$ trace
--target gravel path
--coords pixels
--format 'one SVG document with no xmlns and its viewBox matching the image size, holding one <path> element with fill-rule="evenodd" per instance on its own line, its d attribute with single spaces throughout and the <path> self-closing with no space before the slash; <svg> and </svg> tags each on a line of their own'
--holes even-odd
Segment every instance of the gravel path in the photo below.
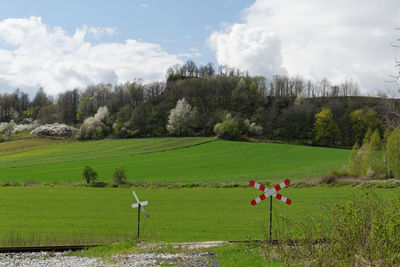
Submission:
<svg viewBox="0 0 400 267">
<path fill-rule="evenodd" d="M 88 266 L 138 266 L 158 266 L 166 264 L 172 264 L 176 266 L 219 266 L 213 253 L 180 253 L 176 254 L 160 253 L 121 254 L 119 255 L 113 256 L 111 262 L 105 262 L 100 258 L 90 258 L 71 256 L 65 256 L 66 252 L 63 253 L 41 252 L 39 253 L 12 253 L 0 254 L 0 267 L 19 266 L 19 267 L 32 266 L 36 266 L 40 267 L 45 266 L 57 266 L 64 267 L 69 266 L 73 267 Z M 214 258 L 214 260 L 209 260 Z"/>
</svg>

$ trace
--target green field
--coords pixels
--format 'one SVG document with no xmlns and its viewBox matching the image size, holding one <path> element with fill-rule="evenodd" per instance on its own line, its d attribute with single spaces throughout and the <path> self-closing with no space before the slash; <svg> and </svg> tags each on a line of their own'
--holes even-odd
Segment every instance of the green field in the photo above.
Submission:
<svg viewBox="0 0 400 267">
<path fill-rule="evenodd" d="M 137 210 L 130 208 L 133 202 L 132 189 L 74 187 L 83 182 L 82 170 L 85 165 L 91 165 L 99 174 L 98 180 L 111 181 L 115 167 L 125 166 L 129 181 L 156 182 L 186 182 L 190 183 L 237 182 L 246 183 L 251 179 L 276 181 L 288 178 L 295 180 L 327 174 L 334 164 L 338 169 L 348 160 L 349 150 L 292 145 L 263 143 L 225 141 L 208 138 L 157 138 L 108 140 L 81 142 L 62 140 L 31 139 L 0 143 L 0 182 L 13 181 L 34 181 L 50 185 L 27 187 L 0 187 L 0 246 L 21 245 L 97 243 L 108 243 L 120 240 L 131 240 L 136 238 Z M 143 218 L 143 239 L 154 241 L 186 241 L 263 239 L 266 222 L 268 205 L 266 201 L 254 207 L 249 202 L 262 193 L 253 188 L 242 188 L 220 189 L 216 188 L 160 189 L 135 189 L 142 199 L 151 202 L 146 208 L 151 215 L 150 219 Z M 298 225 L 308 217 L 317 218 L 324 213 L 321 205 L 331 206 L 338 201 L 351 198 L 361 193 L 361 189 L 331 188 L 285 188 L 282 193 L 292 199 L 293 203 L 290 207 L 274 199 L 274 211 L 292 220 L 295 232 L 301 231 Z M 375 189 L 378 194 L 386 198 L 399 190 Z M 73 186 L 51 186 L 55 183 L 74 182 Z"/>
<path fill-rule="evenodd" d="M 24 188 L 20 187 L 10 188 L 1 187 L 0 192 L 0 216 L 0 245 L 65 244 L 90 243 L 107 243 L 118 240 L 135 239 L 137 229 L 137 209 L 130 208 L 134 200 L 130 189 L 108 188 L 104 189 L 88 188 L 50 188 L 42 187 Z M 262 239 L 267 216 L 268 200 L 254 206 L 250 206 L 250 201 L 259 195 L 259 191 L 253 188 L 215 189 L 198 188 L 196 189 L 137 189 L 136 191 L 142 200 L 148 200 L 150 204 L 146 208 L 151 217 L 143 218 L 142 233 L 143 239 L 155 241 L 185 241 Z M 322 206 L 332 207 L 335 202 L 353 198 L 361 193 L 362 189 L 336 188 L 287 188 L 282 190 L 282 194 L 292 199 L 293 203 L 289 206 L 282 203 L 277 200 L 273 200 L 274 213 L 285 216 L 291 220 L 294 230 L 299 231 L 298 223 L 303 223 L 308 216 L 316 219 L 328 210 Z M 387 198 L 394 195 L 400 189 L 373 189 L 380 197 Z"/>
<path fill-rule="evenodd" d="M 82 182 L 82 170 L 85 165 L 90 165 L 99 173 L 99 180 L 111 181 L 114 169 L 122 165 L 127 169 L 128 180 L 132 181 L 171 182 L 206 182 L 247 181 L 250 177 L 263 180 L 269 179 L 278 180 L 282 177 L 296 179 L 319 176 L 327 173 L 334 164 L 338 169 L 348 160 L 349 150 L 305 146 L 278 144 L 224 141 L 210 138 L 150 138 L 146 139 L 134 139 L 108 140 L 81 142 L 65 142 L 46 145 L 25 149 L 21 148 L 16 150 L 0 154 L 0 181 L 16 181 L 23 182 L 28 180 L 46 183 L 65 181 L 72 182 Z M 0 152 L 5 145 L 10 149 L 12 142 L 0 143 Z"/>
</svg>

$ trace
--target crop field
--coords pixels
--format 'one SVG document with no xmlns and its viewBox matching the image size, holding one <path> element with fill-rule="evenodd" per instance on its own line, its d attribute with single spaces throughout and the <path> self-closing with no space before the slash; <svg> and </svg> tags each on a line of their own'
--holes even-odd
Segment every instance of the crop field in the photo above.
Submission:
<svg viewBox="0 0 400 267">
<path fill-rule="evenodd" d="M 294 181 L 327 174 L 334 164 L 338 169 L 347 162 L 350 150 L 278 144 L 223 141 L 213 138 L 157 138 L 110 140 L 79 142 L 33 138 L 0 143 L 0 182 L 13 181 L 37 181 L 43 185 L 24 187 L 0 187 L 0 246 L 10 246 L 86 244 L 107 244 L 111 242 L 136 239 L 137 229 L 137 210 L 130 207 L 134 200 L 130 188 L 94 188 L 78 186 L 83 183 L 82 170 L 85 165 L 90 165 L 98 172 L 100 181 L 111 181 L 115 167 L 125 166 L 129 181 L 156 182 L 184 182 L 193 183 L 236 182 L 247 183 L 251 178 L 260 181 L 279 181 L 287 177 Z M 264 239 L 269 203 L 265 201 L 253 207 L 249 202 L 260 195 L 260 191 L 253 188 L 189 188 L 172 189 L 162 188 L 136 188 L 141 200 L 148 200 L 150 204 L 146 208 L 152 217 L 142 219 L 142 239 L 152 241 L 191 241 Z M 300 225 L 308 218 L 318 219 L 338 201 L 349 199 L 362 193 L 362 189 L 316 187 L 308 188 L 294 188 L 289 186 L 281 193 L 292 199 L 293 204 L 288 206 L 276 200 L 273 201 L 274 212 L 290 220 L 295 234 L 301 231 Z M 400 190 L 373 189 L 380 196 L 386 199 Z M 53 182 L 73 182 L 71 186 L 60 185 L 54 186 Z"/>
<path fill-rule="evenodd" d="M 13 142 L 0 143 L 0 178 L 0 182 L 9 181 L 23 182 L 29 180 L 43 183 L 62 182 L 82 182 L 82 170 L 85 165 L 93 167 L 99 174 L 99 180 L 112 182 L 113 172 L 118 166 L 125 166 L 129 181 L 170 182 L 244 182 L 251 178 L 262 180 L 280 180 L 282 177 L 296 179 L 319 176 L 328 173 L 332 166 L 341 167 L 348 159 L 350 150 L 280 144 L 223 141 L 212 138 L 197 138 L 159 138 L 137 139 L 108 140 L 81 142 L 63 142 L 43 144 L 36 147 L 23 146 Z M 32 141 L 23 140 L 23 142 L 40 142 L 33 138 Z"/>
<path fill-rule="evenodd" d="M 107 243 L 119 240 L 135 239 L 137 228 L 137 209 L 130 208 L 134 200 L 130 189 L 112 188 L 73 188 L 63 187 L 59 188 L 37 187 L 30 188 L 16 187 L 0 187 L 0 212 L 2 219 L 0 223 L 0 246 L 20 245 L 98 243 Z M 137 189 L 136 191 L 142 200 L 149 200 L 149 205 L 145 207 L 151 217 L 142 219 L 142 239 L 153 241 L 185 241 L 262 239 L 269 208 L 268 199 L 255 206 L 250 206 L 250 201 L 261 193 L 257 189 L 250 188 L 220 189 L 199 188 L 195 189 Z M 343 188 L 284 188 L 282 194 L 292 199 L 292 205 L 288 206 L 275 199 L 273 201 L 274 212 L 289 219 L 295 231 L 300 231 L 299 225 L 309 217 L 316 220 L 338 201 L 351 199 L 365 191 L 376 194 L 383 198 L 388 198 L 400 192 L 398 189 L 381 189 L 367 190 Z"/>
<path fill-rule="evenodd" d="M 28 139 L 21 139 L 10 142 L 6 142 L 0 143 L 0 152 L 2 153 L 14 151 L 27 149 L 37 147 L 49 145 L 58 143 L 59 141 L 53 139 L 45 138 L 30 138 Z"/>
</svg>

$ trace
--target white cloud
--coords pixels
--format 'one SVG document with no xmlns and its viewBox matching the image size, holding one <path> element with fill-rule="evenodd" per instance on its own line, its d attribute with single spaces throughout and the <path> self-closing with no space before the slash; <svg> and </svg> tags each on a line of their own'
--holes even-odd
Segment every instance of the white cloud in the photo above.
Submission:
<svg viewBox="0 0 400 267">
<path fill-rule="evenodd" d="M 214 32 L 208 40 L 211 47 L 215 49 L 217 61 L 221 64 L 227 64 L 231 66 L 237 67 L 243 70 L 249 70 L 254 75 L 282 74 L 286 74 L 286 70 L 282 68 L 281 42 L 275 33 L 266 31 L 260 27 L 250 27 L 245 24 L 235 24 L 230 27 L 225 28 L 224 32 Z"/>
<path fill-rule="evenodd" d="M 116 29 L 115 28 L 103 27 L 90 27 L 84 26 L 84 30 L 91 34 L 97 39 L 98 39 L 103 36 L 111 36 L 115 34 L 116 33 Z"/>
<path fill-rule="evenodd" d="M 307 78 L 320 79 L 326 77 L 337 83 L 348 78 L 355 79 L 366 92 L 394 86 L 385 82 L 394 71 L 394 57 L 400 50 L 389 46 L 400 34 L 393 29 L 400 26 L 400 6 L 397 0 L 388 0 L 381 3 L 374 0 L 356 0 L 352 1 L 344 0 L 331 1 L 325 0 L 257 0 L 253 5 L 242 12 L 243 22 L 223 27 L 221 31 L 212 32 L 208 40 L 211 47 L 215 52 L 219 64 L 227 64 L 248 70 L 252 74 L 261 74 L 265 76 L 281 74 L 285 69 L 289 75 L 301 75 Z"/>
<path fill-rule="evenodd" d="M 149 43 L 133 40 L 127 40 L 123 43 L 106 43 L 92 44 L 86 40 L 87 35 L 91 34 L 96 38 L 106 35 L 113 35 L 116 29 L 104 28 L 84 27 L 75 31 L 74 35 L 70 36 L 61 27 L 51 27 L 43 23 L 40 17 L 31 17 L 27 19 L 6 19 L 0 22 L 0 40 L 11 46 L 13 49 L 0 49 L 0 82 L 2 89 L 29 88 L 36 88 L 42 85 L 48 93 L 56 94 L 66 89 L 71 89 L 77 87 L 84 87 L 89 84 L 102 82 L 119 83 L 141 77 L 145 81 L 163 80 L 167 68 L 177 63 L 183 63 L 177 55 L 169 54 L 162 49 L 158 44 Z"/>
</svg>

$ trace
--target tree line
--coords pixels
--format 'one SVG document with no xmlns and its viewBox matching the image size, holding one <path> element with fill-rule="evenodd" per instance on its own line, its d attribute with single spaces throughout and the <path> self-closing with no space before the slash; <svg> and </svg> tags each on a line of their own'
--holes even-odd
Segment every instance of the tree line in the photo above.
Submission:
<svg viewBox="0 0 400 267">
<path fill-rule="evenodd" d="M 102 83 L 88 86 L 84 89 L 67 90 L 55 97 L 47 95 L 41 87 L 32 99 L 24 92 L 17 90 L 13 93 L 4 93 L 0 95 L 0 122 L 12 121 L 23 124 L 25 120 L 38 120 L 39 124 L 62 123 L 80 128 L 90 118 L 95 118 L 100 107 L 107 107 L 105 121 L 101 122 L 103 129 L 100 134 L 80 135 L 82 139 L 101 138 L 105 136 L 113 136 L 118 138 L 163 136 L 170 135 L 187 135 L 204 136 L 217 135 L 223 138 L 238 139 L 248 136 L 255 136 L 273 140 L 306 144 L 349 147 L 362 140 L 368 130 L 379 132 L 382 138 L 386 129 L 393 130 L 400 122 L 399 102 L 395 99 L 389 99 L 385 97 L 370 97 L 360 96 L 359 87 L 355 82 L 348 80 L 338 85 L 334 85 L 326 79 L 319 81 L 306 80 L 299 77 L 275 76 L 269 80 L 264 77 L 250 75 L 235 68 L 224 66 L 215 69 L 211 63 L 202 66 L 198 66 L 191 59 L 183 65 L 176 65 L 168 69 L 166 81 L 145 84 L 137 80 L 123 84 L 114 85 Z M 171 125 L 171 113 L 177 118 L 185 118 L 184 130 L 174 131 L 168 130 L 167 125 Z M 184 108 L 191 113 L 180 117 L 179 112 L 172 113 L 182 99 L 189 105 Z"/>
</svg>

